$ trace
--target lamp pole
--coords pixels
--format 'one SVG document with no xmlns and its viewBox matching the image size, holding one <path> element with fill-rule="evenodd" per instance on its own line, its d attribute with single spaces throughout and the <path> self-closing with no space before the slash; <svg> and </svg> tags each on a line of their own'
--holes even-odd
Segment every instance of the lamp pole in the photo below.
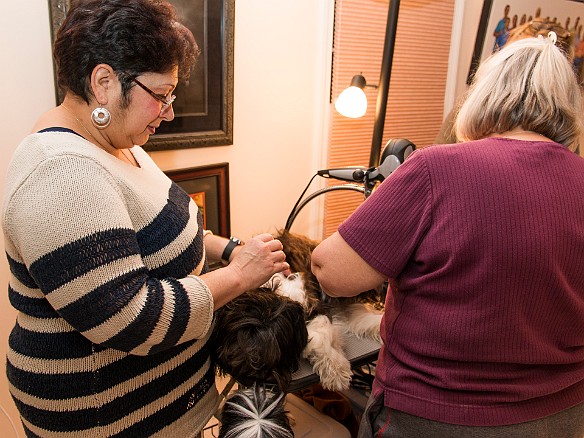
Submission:
<svg viewBox="0 0 584 438">
<path fill-rule="evenodd" d="M 380 78 L 379 82 L 373 133 L 369 164 L 370 167 L 377 167 L 379 163 L 385 121 L 389 87 L 392 65 L 396 32 L 400 2 L 400 0 L 390 0 L 382 61 Z"/>
</svg>

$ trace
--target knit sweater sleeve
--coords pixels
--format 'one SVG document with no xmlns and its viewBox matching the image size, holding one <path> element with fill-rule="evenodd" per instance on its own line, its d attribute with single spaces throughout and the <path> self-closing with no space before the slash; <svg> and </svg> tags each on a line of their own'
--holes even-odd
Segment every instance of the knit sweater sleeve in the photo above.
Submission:
<svg viewBox="0 0 584 438">
<path fill-rule="evenodd" d="M 140 200 L 133 199 L 118 178 L 100 163 L 88 157 L 66 154 L 46 158 L 16 186 L 5 201 L 3 222 L 8 257 L 13 274 L 21 272 L 20 284 L 30 285 L 17 290 L 25 299 L 48 302 L 55 313 L 93 343 L 138 355 L 152 354 L 189 340 L 200 338 L 210 330 L 213 316 L 213 300 L 210 291 L 200 278 L 187 274 L 200 272 L 204 262 L 204 250 L 200 248 L 197 260 L 191 260 L 193 246 L 202 248 L 203 229 L 198 228 L 196 207 L 185 201 L 182 216 L 173 220 L 181 222 L 183 231 L 171 237 L 165 236 L 164 246 L 151 249 L 147 255 L 139 234 L 150 236 L 162 233 L 166 228 L 157 227 L 157 223 L 172 221 L 173 215 L 153 215 L 152 219 L 140 216 L 142 203 L 145 211 L 155 209 L 147 196 Z M 176 205 L 177 201 L 169 196 L 167 206 L 159 206 L 161 213 Z M 171 272 L 176 263 L 178 276 L 156 274 Z M 35 297 L 35 286 L 43 293 Z M 189 258 L 185 269 L 185 255 Z"/>
</svg>

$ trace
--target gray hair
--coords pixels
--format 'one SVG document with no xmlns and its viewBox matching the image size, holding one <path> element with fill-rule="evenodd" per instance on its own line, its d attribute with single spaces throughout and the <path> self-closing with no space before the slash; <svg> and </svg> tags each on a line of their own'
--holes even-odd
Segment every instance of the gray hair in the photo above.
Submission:
<svg viewBox="0 0 584 438">
<path fill-rule="evenodd" d="M 538 133 L 566 146 L 571 150 L 576 150 L 583 129 L 581 117 L 582 103 L 581 91 L 571 65 L 561 50 L 556 47 L 551 39 L 539 37 L 522 39 L 505 46 L 482 63 L 477 71 L 466 99 L 459 111 L 455 127 L 457 136 L 460 141 L 477 140 L 495 134 L 501 134 L 517 128 Z"/>
</svg>

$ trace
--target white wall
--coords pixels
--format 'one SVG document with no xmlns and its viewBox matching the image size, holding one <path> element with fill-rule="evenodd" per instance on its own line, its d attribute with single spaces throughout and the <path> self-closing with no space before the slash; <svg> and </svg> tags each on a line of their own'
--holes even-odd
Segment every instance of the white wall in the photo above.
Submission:
<svg viewBox="0 0 584 438">
<path fill-rule="evenodd" d="M 444 107 L 447 115 L 453 107 L 458 98 L 464 95 L 467 87 L 466 82 L 472 58 L 477 31 L 482 11 L 483 4 L 483 0 L 455 0 L 455 12 L 454 14 L 448 75 L 446 93 Z"/>
</svg>

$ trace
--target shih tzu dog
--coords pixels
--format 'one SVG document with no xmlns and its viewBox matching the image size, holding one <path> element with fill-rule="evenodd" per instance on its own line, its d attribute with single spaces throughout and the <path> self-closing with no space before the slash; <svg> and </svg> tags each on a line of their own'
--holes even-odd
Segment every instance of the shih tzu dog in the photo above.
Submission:
<svg viewBox="0 0 584 438">
<path fill-rule="evenodd" d="M 344 352 L 344 333 L 349 332 L 360 338 L 370 338 L 381 342 L 380 333 L 380 324 L 383 313 L 383 305 L 385 298 L 384 288 L 369 291 L 352 298 L 332 298 L 323 294 L 316 278 L 311 271 L 311 255 L 318 242 L 282 229 L 275 237 L 282 242 L 284 251 L 292 272 L 298 273 L 286 279 L 279 273 L 270 280 L 276 283 L 293 283 L 297 286 L 280 286 L 281 293 L 301 303 L 305 310 L 309 341 L 301 355 L 311 363 L 314 370 L 319 376 L 323 389 L 340 390 L 349 388 L 352 376 L 351 365 Z M 305 291 L 304 301 L 299 300 L 285 291 L 302 287 Z"/>
<path fill-rule="evenodd" d="M 241 437 L 290 438 L 294 436 L 284 408 L 285 396 L 293 372 L 298 368 L 301 355 L 308 342 L 308 334 L 303 306 L 297 301 L 278 292 L 285 290 L 300 301 L 305 292 L 301 289 L 286 288 L 295 280 L 278 282 L 271 282 L 256 290 L 246 292 L 216 311 L 211 354 L 219 375 L 231 375 L 238 383 L 240 388 L 228 397 L 218 415 L 220 422 L 219 437 L 230 438 Z"/>
<path fill-rule="evenodd" d="M 310 362 L 323 387 L 330 390 L 340 390 L 349 388 L 352 376 L 351 365 L 344 352 L 344 332 L 351 332 L 358 337 L 380 339 L 379 331 L 384 299 L 382 291 L 370 291 L 355 298 L 332 299 L 323 295 L 316 278 L 310 270 L 310 256 L 318 242 L 282 230 L 276 237 L 281 241 L 293 275 L 276 274 L 260 288 L 244 293 L 221 308 L 216 312 L 211 355 L 219 375 L 231 375 L 243 388 L 232 394 L 225 403 L 220 414 L 220 437 L 287 437 L 290 425 L 284 411 L 285 395 L 294 371 L 298 369 L 300 357 L 304 357 Z"/>
<path fill-rule="evenodd" d="M 303 236 L 281 230 L 275 237 L 281 241 L 293 274 L 287 277 L 282 274 L 277 274 L 258 290 L 246 292 L 223 307 L 216 314 L 212 357 L 220 374 L 229 374 L 246 387 L 258 382 L 275 385 L 285 393 L 294 371 L 298 368 L 300 358 L 304 357 L 310 362 L 325 389 L 340 390 L 349 388 L 352 376 L 351 365 L 344 352 L 344 331 L 351 332 L 358 337 L 366 337 L 379 340 L 379 325 L 382 317 L 383 297 L 381 291 L 371 291 L 354 298 L 333 299 L 322 294 L 316 278 L 310 270 L 310 258 L 312 251 L 318 243 Z"/>
<path fill-rule="evenodd" d="M 241 384 L 249 387 L 256 383 L 275 384 L 280 390 L 285 391 L 291 379 L 292 373 L 298 368 L 301 355 L 308 342 L 308 332 L 306 326 L 304 309 L 300 303 L 278 293 L 278 289 L 264 284 L 265 287 L 246 292 L 219 309 L 215 316 L 215 327 L 213 333 L 211 356 L 219 375 L 230 375 Z"/>
</svg>

